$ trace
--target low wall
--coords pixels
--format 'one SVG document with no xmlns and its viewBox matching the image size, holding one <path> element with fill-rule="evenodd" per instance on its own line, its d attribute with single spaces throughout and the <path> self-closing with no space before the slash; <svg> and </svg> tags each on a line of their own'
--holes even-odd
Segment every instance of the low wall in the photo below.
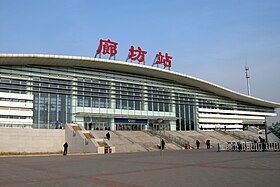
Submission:
<svg viewBox="0 0 280 187">
<path fill-rule="evenodd" d="M 67 124 L 65 127 L 66 136 L 65 138 L 68 143 L 69 147 L 69 148 L 68 152 L 71 153 L 77 152 L 90 153 L 97 153 L 104 154 L 104 147 L 100 147 L 97 142 L 93 139 L 87 139 L 84 134 L 84 133 L 88 133 L 91 131 L 87 131 L 80 126 L 79 127 L 82 129 L 80 130 L 75 131 L 73 128 L 74 126 L 78 127 L 79 126 L 77 124 Z"/>
<path fill-rule="evenodd" d="M 65 129 L 34 129 L 12 128 L 0 128 L 0 152 L 28 153 L 45 152 L 58 152 L 63 150 L 63 145 L 65 142 Z"/>
</svg>

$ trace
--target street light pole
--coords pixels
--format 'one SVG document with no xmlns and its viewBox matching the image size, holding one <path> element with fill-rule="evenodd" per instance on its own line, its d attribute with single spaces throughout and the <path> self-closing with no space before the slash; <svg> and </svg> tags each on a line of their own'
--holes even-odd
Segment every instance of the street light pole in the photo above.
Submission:
<svg viewBox="0 0 280 187">
<path fill-rule="evenodd" d="M 267 125 L 267 121 L 265 116 L 265 123 L 264 121 L 265 129 L 265 137 L 266 143 L 268 143 L 267 130 L 268 132 Z"/>
<path fill-rule="evenodd" d="M 250 79 L 249 72 L 249 67 L 247 66 L 245 66 L 245 72 L 247 83 L 247 90 L 249 97 L 250 95 L 250 88 L 249 77 Z"/>
</svg>

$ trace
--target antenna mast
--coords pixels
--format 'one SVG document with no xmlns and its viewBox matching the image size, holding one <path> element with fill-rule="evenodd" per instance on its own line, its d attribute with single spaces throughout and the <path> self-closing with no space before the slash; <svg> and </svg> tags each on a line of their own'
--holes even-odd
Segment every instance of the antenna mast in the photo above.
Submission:
<svg viewBox="0 0 280 187">
<path fill-rule="evenodd" d="M 249 74 L 249 67 L 247 66 L 245 66 L 245 72 L 247 84 L 247 90 L 249 97 L 250 95 L 250 90 L 249 77 L 250 79 Z"/>
</svg>

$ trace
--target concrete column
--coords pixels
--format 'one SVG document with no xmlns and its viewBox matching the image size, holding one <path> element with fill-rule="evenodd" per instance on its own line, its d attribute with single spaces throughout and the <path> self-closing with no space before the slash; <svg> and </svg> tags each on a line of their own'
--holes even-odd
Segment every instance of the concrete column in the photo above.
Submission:
<svg viewBox="0 0 280 187">
<path fill-rule="evenodd" d="M 72 96 L 71 101 L 72 99 L 71 104 L 72 102 L 71 110 L 72 112 L 71 121 L 76 122 L 78 122 L 78 120 L 76 119 L 74 114 L 77 112 L 76 109 L 78 103 L 77 100 L 77 90 L 76 92 L 77 88 L 77 81 L 76 83 L 77 79 L 75 78 L 74 77 L 72 84 Z"/>
<path fill-rule="evenodd" d="M 199 115 L 198 112 L 199 106 L 198 102 L 199 104 L 197 97 L 195 100 L 194 113 L 194 117 L 193 115 L 194 121 L 194 130 L 198 130 L 199 128 Z"/>
<path fill-rule="evenodd" d="M 175 95 L 176 94 L 172 93 L 172 98 L 171 96 L 172 103 L 171 108 L 173 113 L 174 111 L 176 114 L 176 108 Z"/>
<path fill-rule="evenodd" d="M 111 88 L 110 92 L 111 96 L 110 98 L 111 102 L 110 100 L 111 105 L 110 108 L 115 109 L 116 107 L 116 101 L 115 97 L 116 99 L 115 92 L 116 94 L 115 89 L 115 82 L 111 82 Z"/>
<path fill-rule="evenodd" d="M 110 129 L 113 131 L 117 130 L 116 129 L 115 125 L 115 121 L 114 118 L 111 118 L 110 125 Z"/>
<path fill-rule="evenodd" d="M 175 100 L 176 98 L 174 93 L 172 93 L 171 96 L 171 102 L 172 100 L 171 108 L 171 112 L 175 113 L 175 118 L 176 116 L 176 101 Z M 172 120 L 171 122 L 170 120 L 170 130 L 172 131 L 176 131 L 176 120 Z M 180 127 L 181 129 L 181 126 Z"/>
<path fill-rule="evenodd" d="M 27 93 L 27 94 L 31 94 L 32 96 L 32 90 L 33 92 L 32 87 L 33 89 L 32 84 L 32 79 L 30 76 L 27 81 L 26 79 L 27 83 L 27 91 L 26 89 Z"/>
<path fill-rule="evenodd" d="M 143 101 L 144 111 L 148 111 L 148 90 L 147 86 L 143 86 L 143 99 L 144 97 Z"/>
<path fill-rule="evenodd" d="M 175 120 L 171 120 L 170 123 L 170 131 L 176 131 L 176 121 Z"/>
</svg>

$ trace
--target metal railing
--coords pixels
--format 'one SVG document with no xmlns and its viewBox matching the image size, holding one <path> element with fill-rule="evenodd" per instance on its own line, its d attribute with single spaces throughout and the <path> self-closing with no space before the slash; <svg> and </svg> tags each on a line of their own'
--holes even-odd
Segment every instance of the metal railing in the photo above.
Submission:
<svg viewBox="0 0 280 187">
<path fill-rule="evenodd" d="M 280 151 L 280 143 L 236 143 L 232 144 L 218 144 L 218 151 L 236 151 L 241 152 L 249 151 L 253 152 L 264 151 Z"/>
<path fill-rule="evenodd" d="M 226 131 L 219 129 L 216 130 L 216 131 L 226 135 L 229 135 L 241 140 L 246 141 L 255 142 L 253 141 L 258 141 L 258 138 L 251 135 L 240 134 L 240 132 L 236 131 L 238 132 L 230 131 Z M 243 132 L 242 130 L 241 132 Z"/>
<path fill-rule="evenodd" d="M 165 131 L 156 131 L 148 130 L 147 132 L 155 136 L 159 136 L 164 139 L 168 142 L 172 142 L 178 145 L 183 147 L 188 146 L 190 145 L 189 141 L 186 140 L 178 136 L 174 136 L 170 134 L 165 133 Z"/>
<path fill-rule="evenodd" d="M 1 123 L 0 126 L 0 128 L 32 128 L 32 124 L 28 124 L 18 123 Z"/>
</svg>

